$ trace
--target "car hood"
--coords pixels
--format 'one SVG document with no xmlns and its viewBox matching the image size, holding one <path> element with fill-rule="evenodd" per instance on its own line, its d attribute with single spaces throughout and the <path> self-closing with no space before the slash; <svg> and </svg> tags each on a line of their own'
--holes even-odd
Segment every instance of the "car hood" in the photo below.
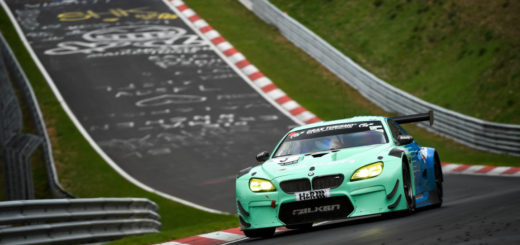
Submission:
<svg viewBox="0 0 520 245">
<path fill-rule="evenodd" d="M 360 167 L 374 162 L 381 161 L 377 158 L 384 155 L 392 148 L 389 143 L 376 145 L 348 148 L 333 152 L 333 151 L 316 152 L 311 154 L 287 156 L 273 158 L 263 163 L 260 167 L 267 177 L 271 179 L 283 178 L 283 179 L 307 177 L 311 171 L 314 176 L 338 173 L 350 173 Z"/>
</svg>

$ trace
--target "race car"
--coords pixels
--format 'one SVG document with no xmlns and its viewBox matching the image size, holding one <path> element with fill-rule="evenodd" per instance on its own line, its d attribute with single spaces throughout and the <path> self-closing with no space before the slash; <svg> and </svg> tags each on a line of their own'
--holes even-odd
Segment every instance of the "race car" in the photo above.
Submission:
<svg viewBox="0 0 520 245">
<path fill-rule="evenodd" d="M 262 164 L 242 171 L 236 181 L 236 205 L 241 228 L 247 237 L 268 237 L 273 235 L 276 227 L 285 226 L 291 229 L 300 229 L 309 228 L 317 222 L 378 214 L 392 213 L 411 214 L 416 208 L 429 206 L 440 207 L 443 199 L 443 178 L 439 155 L 434 148 L 421 147 L 399 124 L 424 121 L 433 122 L 433 112 L 397 117 L 363 116 L 346 119 L 310 124 L 292 129 L 280 141 L 273 151 L 258 153 L 257 160 Z"/>
</svg>

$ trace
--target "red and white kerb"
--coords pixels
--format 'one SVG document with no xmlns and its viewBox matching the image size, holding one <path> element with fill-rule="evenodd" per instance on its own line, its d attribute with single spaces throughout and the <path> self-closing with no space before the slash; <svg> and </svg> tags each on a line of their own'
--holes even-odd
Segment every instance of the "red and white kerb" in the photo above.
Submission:
<svg viewBox="0 0 520 245">
<path fill-rule="evenodd" d="M 496 176 L 503 176 L 520 177 L 520 167 L 495 166 L 471 165 L 460 164 L 448 163 L 442 163 L 442 169 L 444 173 L 457 174 L 481 175 Z"/>
<path fill-rule="evenodd" d="M 169 0 L 169 2 L 201 32 L 205 37 L 209 39 L 224 56 L 242 72 L 243 72 L 256 87 L 260 88 L 263 93 L 269 98 L 278 103 L 281 107 L 303 123 L 307 124 L 322 121 L 318 117 L 300 105 L 286 94 L 280 89 L 256 67 L 249 62 L 243 54 L 242 54 L 236 49 L 204 20 L 199 16 L 182 1 L 180 0 Z"/>
</svg>

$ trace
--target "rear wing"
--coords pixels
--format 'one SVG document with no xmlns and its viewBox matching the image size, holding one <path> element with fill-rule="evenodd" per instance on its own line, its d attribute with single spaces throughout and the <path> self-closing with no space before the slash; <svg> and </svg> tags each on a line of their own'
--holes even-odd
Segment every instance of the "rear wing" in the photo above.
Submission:
<svg viewBox="0 0 520 245">
<path fill-rule="evenodd" d="M 424 113 L 411 115 L 407 115 L 395 117 L 392 118 L 394 121 L 400 124 L 407 123 L 418 122 L 425 121 L 429 121 L 431 127 L 433 124 L 434 118 L 432 109 L 428 113 Z"/>
</svg>

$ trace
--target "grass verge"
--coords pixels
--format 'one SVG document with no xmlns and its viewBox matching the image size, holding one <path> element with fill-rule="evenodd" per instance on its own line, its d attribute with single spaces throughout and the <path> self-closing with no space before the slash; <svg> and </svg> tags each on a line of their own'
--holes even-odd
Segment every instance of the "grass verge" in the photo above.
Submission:
<svg viewBox="0 0 520 245">
<path fill-rule="evenodd" d="M 281 9 L 326 40 L 368 70 L 387 82 L 427 101 L 464 114 L 491 121 L 520 124 L 520 100 L 516 94 L 520 89 L 520 28 L 516 23 L 520 23 L 520 2 L 505 0 L 496 1 L 476 0 L 468 2 L 462 1 L 413 1 L 407 0 L 391 1 L 377 0 L 329 1 L 319 1 L 297 0 L 293 1 L 271 0 Z"/>
<path fill-rule="evenodd" d="M 0 15 L 0 30 L 8 42 L 30 81 L 40 105 L 53 146 L 53 151 L 61 184 L 68 191 L 79 197 L 85 198 L 90 197 L 143 197 L 152 200 L 158 204 L 161 217 L 162 227 L 160 233 L 127 238 L 114 242 L 125 244 L 150 244 L 222 229 L 239 226 L 235 215 L 223 215 L 207 213 L 169 200 L 143 190 L 130 183 L 113 170 L 93 149 L 79 132 L 62 108 L 18 36 L 3 8 Z"/>
<path fill-rule="evenodd" d="M 360 115 L 383 115 L 392 116 L 370 102 L 305 53 L 284 38 L 275 27 L 266 24 L 235 0 L 206 1 L 202 0 L 186 0 L 184 1 L 217 30 L 267 76 L 291 97 L 306 108 L 314 113 L 324 120 L 330 120 Z M 428 132 L 413 125 L 405 125 L 405 127 L 422 145 L 434 147 L 438 150 L 443 161 L 458 163 L 488 165 L 501 165 L 520 166 L 520 157 L 488 153 L 467 147 L 450 140 Z"/>
</svg>

